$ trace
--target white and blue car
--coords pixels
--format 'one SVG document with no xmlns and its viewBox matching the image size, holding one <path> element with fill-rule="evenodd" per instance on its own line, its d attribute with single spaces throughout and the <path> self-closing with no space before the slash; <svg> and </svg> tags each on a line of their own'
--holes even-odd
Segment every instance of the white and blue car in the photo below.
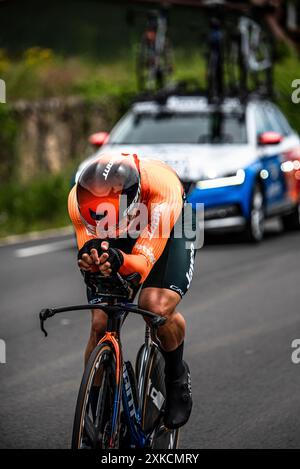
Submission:
<svg viewBox="0 0 300 469">
<path fill-rule="evenodd" d="M 148 100 L 135 103 L 113 129 L 110 134 L 103 132 L 91 136 L 90 142 L 100 148 L 96 155 L 106 151 L 136 153 L 142 158 L 162 159 L 175 170 L 186 187 L 189 187 L 189 200 L 196 208 L 199 203 L 205 204 L 205 230 L 243 230 L 250 241 L 259 242 L 263 239 L 265 218 L 280 216 L 286 229 L 300 229 L 300 139 L 277 106 L 270 101 L 254 97 L 243 103 L 234 98 L 228 98 L 220 105 L 209 104 L 205 97 L 196 95 L 190 96 L 170 96 L 163 100 Z M 80 165 L 77 176 L 85 165 L 90 158 Z"/>
</svg>

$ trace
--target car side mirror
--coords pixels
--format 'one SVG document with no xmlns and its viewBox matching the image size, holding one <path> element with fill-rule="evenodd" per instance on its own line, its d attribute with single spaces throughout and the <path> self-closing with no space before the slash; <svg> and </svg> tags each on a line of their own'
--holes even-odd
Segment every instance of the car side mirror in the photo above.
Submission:
<svg viewBox="0 0 300 469">
<path fill-rule="evenodd" d="M 271 131 L 267 132 L 264 132 L 259 135 L 258 140 L 258 144 L 262 146 L 269 145 L 275 145 L 281 143 L 283 139 L 283 136 L 279 133 Z"/>
<path fill-rule="evenodd" d="M 109 137 L 109 133 L 107 132 L 98 132 L 91 135 L 90 135 L 89 139 L 89 143 L 94 146 L 96 147 L 100 147 L 108 141 Z"/>
</svg>

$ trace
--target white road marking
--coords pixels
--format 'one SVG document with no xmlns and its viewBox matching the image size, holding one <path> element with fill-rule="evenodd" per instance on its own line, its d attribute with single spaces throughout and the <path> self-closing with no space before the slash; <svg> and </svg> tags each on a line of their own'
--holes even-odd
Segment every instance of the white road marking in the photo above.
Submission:
<svg viewBox="0 0 300 469">
<path fill-rule="evenodd" d="M 24 258 L 33 256 L 62 250 L 68 248 L 72 246 L 74 242 L 72 239 L 67 239 L 69 240 L 64 240 L 50 243 L 33 246 L 28 247 L 26 248 L 22 248 L 15 250 L 15 256 L 19 258 Z"/>
</svg>

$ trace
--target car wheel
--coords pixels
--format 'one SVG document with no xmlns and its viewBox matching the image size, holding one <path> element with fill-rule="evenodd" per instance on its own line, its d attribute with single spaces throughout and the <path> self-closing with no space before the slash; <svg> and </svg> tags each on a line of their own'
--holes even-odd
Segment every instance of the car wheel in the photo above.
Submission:
<svg viewBox="0 0 300 469">
<path fill-rule="evenodd" d="M 286 231 L 295 231 L 300 230 L 300 202 L 296 207 L 290 214 L 286 215 L 281 218 L 283 226 Z"/>
<path fill-rule="evenodd" d="M 261 187 L 257 183 L 254 187 L 253 193 L 251 201 L 251 209 L 250 218 L 247 223 L 246 234 L 247 240 L 253 243 L 259 243 L 264 238 L 265 224 L 264 199 Z"/>
</svg>

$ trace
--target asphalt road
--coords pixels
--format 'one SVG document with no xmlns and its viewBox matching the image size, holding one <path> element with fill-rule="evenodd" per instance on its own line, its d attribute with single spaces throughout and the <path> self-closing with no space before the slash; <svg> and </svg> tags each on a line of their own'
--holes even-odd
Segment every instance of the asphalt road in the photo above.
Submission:
<svg viewBox="0 0 300 469">
<path fill-rule="evenodd" d="M 300 448 L 300 366 L 291 363 L 292 340 L 300 337 L 300 290 L 299 279 L 300 265 L 299 234 L 282 235 L 276 225 L 270 230 L 264 243 L 257 247 L 246 245 L 231 237 L 210 241 L 198 254 L 193 284 L 182 305 L 188 326 L 185 356 L 191 367 L 194 399 L 193 415 L 181 434 L 181 448 Z M 39 331 L 38 314 L 41 307 L 85 302 L 83 283 L 76 267 L 72 239 L 66 237 L 4 247 L 0 247 L 0 338 L 7 342 L 7 364 L 0 364 L 0 448 L 65 448 L 69 446 L 75 402 L 82 371 L 82 356 L 89 329 L 89 312 L 67 313 L 48 322 L 49 336 L 46 340 Z M 125 347 L 129 357 L 133 358 L 143 337 L 143 322 L 138 318 L 130 318 L 124 329 Z"/>
</svg>

